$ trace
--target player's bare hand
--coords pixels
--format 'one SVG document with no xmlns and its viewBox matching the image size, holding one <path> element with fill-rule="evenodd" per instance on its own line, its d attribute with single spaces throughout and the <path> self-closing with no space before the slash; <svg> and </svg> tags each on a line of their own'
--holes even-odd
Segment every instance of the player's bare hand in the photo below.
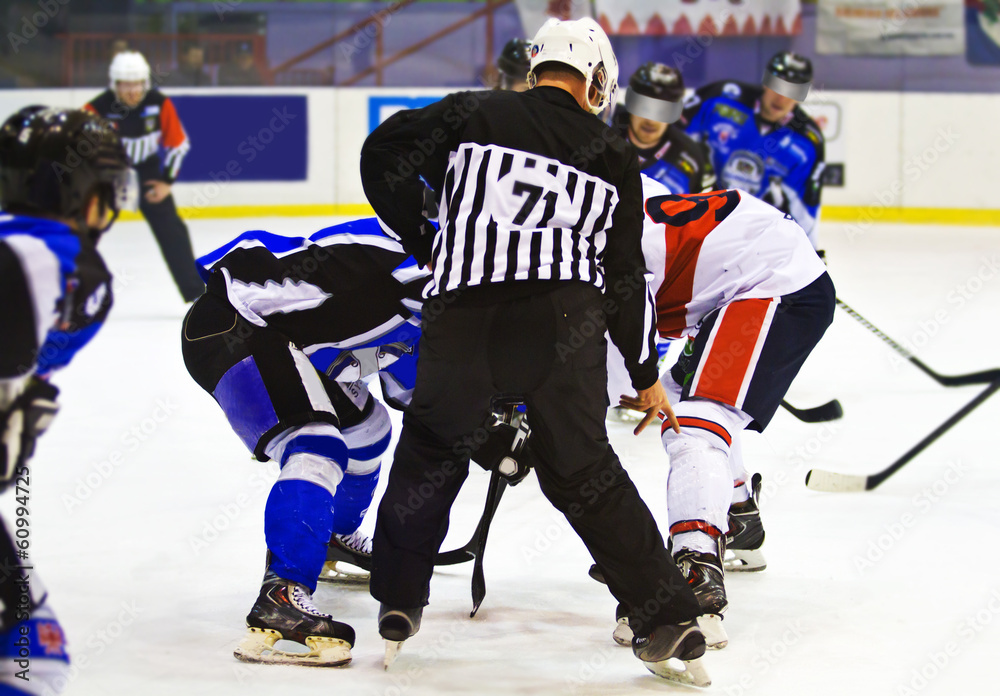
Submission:
<svg viewBox="0 0 1000 696">
<path fill-rule="evenodd" d="M 154 204 L 162 202 L 171 193 L 171 185 L 163 181 L 151 180 L 145 183 L 147 190 L 144 196 L 147 201 Z"/>
<path fill-rule="evenodd" d="M 647 414 L 635 429 L 634 434 L 639 435 L 649 423 L 662 416 L 668 421 L 675 432 L 680 433 L 680 427 L 662 384 L 658 379 L 651 387 L 638 391 L 637 396 L 620 395 L 620 405 L 633 410 L 644 412 Z"/>
</svg>

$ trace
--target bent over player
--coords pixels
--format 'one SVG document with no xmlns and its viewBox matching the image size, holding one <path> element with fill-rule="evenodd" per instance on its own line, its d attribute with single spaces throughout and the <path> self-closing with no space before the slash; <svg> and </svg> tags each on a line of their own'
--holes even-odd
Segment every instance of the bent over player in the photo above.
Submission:
<svg viewBox="0 0 1000 696">
<path fill-rule="evenodd" d="M 669 532 L 674 557 L 697 596 L 703 614 L 701 623 L 710 647 L 723 647 L 727 641 L 720 619 L 727 606 L 723 562 L 728 531 L 749 560 L 763 563 L 758 551 L 763 539 L 755 500 L 759 483 L 749 488 L 740 453 L 741 432 L 765 430 L 795 376 L 832 321 L 835 295 L 833 283 L 800 226 L 787 215 L 739 190 L 672 196 L 661 184 L 643 176 L 645 199 L 644 255 L 654 277 L 650 285 L 655 294 L 657 328 L 661 337 L 689 339 L 675 366 L 660 379 L 671 398 L 681 431 L 664 426 L 661 438 L 670 460 L 667 490 Z M 627 607 L 619 607 L 618 641 L 627 637 Z M 609 393 L 620 394 L 627 385 L 620 376 Z"/>
<path fill-rule="evenodd" d="M 188 228 L 179 216 L 171 190 L 190 144 L 172 101 L 151 85 L 149 64 L 139 52 L 124 51 L 115 56 L 109 68 L 110 87 L 83 107 L 109 120 L 120 134 L 132 163 L 138 172 L 143 193 L 140 202 L 140 210 L 151 228 L 172 276 L 185 302 L 190 302 L 203 293 L 204 284 L 197 274 Z"/>
<path fill-rule="evenodd" d="M 353 628 L 316 609 L 311 599 L 328 554 L 328 544 L 370 552 L 370 543 L 355 534 L 370 504 L 378 480 L 381 458 L 390 444 L 391 426 L 387 409 L 370 394 L 362 378 L 378 372 L 386 402 L 401 410 L 409 401 L 414 379 L 422 291 L 429 275 L 371 218 L 326 228 L 304 240 L 252 230 L 199 260 L 208 290 L 191 308 L 183 324 L 182 349 L 189 374 L 217 401 L 237 435 L 259 461 L 277 461 L 281 471 L 266 501 L 264 527 L 268 563 L 260 593 L 247 618 L 248 634 L 234 654 L 243 661 L 333 666 L 349 663 L 355 636 Z M 279 639 L 296 641 L 311 649 L 306 653 L 289 653 L 273 648 Z"/>
<path fill-rule="evenodd" d="M 96 248 L 97 240 L 112 224 L 120 209 L 135 206 L 138 194 L 119 136 L 105 123 L 88 112 L 28 107 L 11 116 L 0 128 L 0 297 L 0 488 L 13 490 L 19 510 L 17 528 L 13 533 L 0 521 L 0 692 L 14 694 L 58 693 L 67 684 L 68 660 L 63 632 L 47 601 L 47 594 L 28 559 L 29 549 L 21 509 L 30 510 L 30 461 L 37 442 L 56 414 L 59 390 L 48 379 L 52 372 L 67 365 L 100 329 L 112 305 L 111 275 Z"/>
</svg>

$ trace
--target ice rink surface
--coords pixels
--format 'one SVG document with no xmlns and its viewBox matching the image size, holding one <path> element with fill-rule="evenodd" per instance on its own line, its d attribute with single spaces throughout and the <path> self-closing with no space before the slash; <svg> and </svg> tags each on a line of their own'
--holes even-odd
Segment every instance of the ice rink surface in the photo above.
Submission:
<svg viewBox="0 0 1000 696">
<path fill-rule="evenodd" d="M 363 587 L 320 587 L 316 604 L 357 629 L 353 664 L 336 670 L 246 665 L 232 658 L 264 569 L 263 507 L 275 470 L 251 459 L 212 400 L 189 379 L 180 357 L 181 303 L 144 223 L 122 223 L 102 243 L 116 280 L 116 305 L 104 330 L 55 381 L 62 388 L 62 412 L 38 448 L 31 479 L 31 556 L 67 633 L 74 664 L 69 694 L 218 695 L 627 694 L 693 692 L 650 676 L 629 651 L 612 643 L 615 600 L 587 575 L 590 559 L 583 545 L 541 495 L 534 477 L 506 493 L 493 524 L 485 565 L 488 593 L 479 615 L 469 620 L 471 563 L 438 571 L 422 627 L 389 673 L 381 669 L 382 647 L 375 625 L 376 604 Z M 993 548 L 1000 509 L 1000 465 L 995 454 L 1000 396 L 985 404 L 874 492 L 851 494 L 812 493 L 802 483 L 812 466 L 861 474 L 881 470 L 971 398 L 981 387 L 943 388 L 907 363 L 841 311 L 787 397 L 801 409 L 839 397 L 847 415 L 836 423 L 809 425 L 780 411 L 765 434 L 746 436 L 747 465 L 765 476 L 766 572 L 727 576 L 729 647 L 706 658 L 716 695 L 996 694 L 993 660 L 1000 651 L 1000 555 Z M 1000 249 L 996 229 L 876 225 L 867 228 L 822 222 L 821 234 L 839 296 L 939 372 L 959 373 L 999 366 Z M 634 438 L 627 425 L 610 425 L 611 440 L 658 520 L 665 521 L 666 460 L 655 431 Z M 248 228 L 304 235 L 331 223 L 330 219 L 191 220 L 196 252 L 205 253 Z M 475 467 L 454 511 L 447 549 L 468 541 L 482 508 L 487 475 Z M 13 494 L 1 502 L 10 521 Z"/>
</svg>

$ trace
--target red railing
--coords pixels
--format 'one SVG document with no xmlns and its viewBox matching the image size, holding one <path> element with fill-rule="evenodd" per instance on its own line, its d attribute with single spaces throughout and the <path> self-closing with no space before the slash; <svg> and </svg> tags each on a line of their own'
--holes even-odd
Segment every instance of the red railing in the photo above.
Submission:
<svg viewBox="0 0 1000 696">
<path fill-rule="evenodd" d="M 112 42 L 123 40 L 127 42 L 129 49 L 141 52 L 152 67 L 154 74 L 170 73 L 177 69 L 179 55 L 187 45 L 196 44 L 204 49 L 205 67 L 210 74 L 220 66 L 228 62 L 242 47 L 249 45 L 257 69 L 265 83 L 270 83 L 266 51 L 266 37 L 258 34 L 164 34 L 142 33 L 123 34 L 105 33 L 81 33 L 60 36 L 64 42 L 63 59 L 63 81 L 66 86 L 77 86 L 87 83 L 93 85 L 95 78 L 103 74 L 106 80 L 108 66 L 111 62 Z"/>
<path fill-rule="evenodd" d="M 493 80 L 493 66 L 495 58 L 493 40 L 493 22 L 495 10 L 510 3 L 514 0 L 487 0 L 484 7 L 458 20 L 427 37 L 387 57 L 384 55 L 383 32 L 386 16 L 395 14 L 417 0 L 398 0 L 398 1 L 315 46 L 285 61 L 274 68 L 271 75 L 282 83 L 281 75 L 295 66 L 342 41 L 353 40 L 357 37 L 370 37 L 374 42 L 375 63 L 335 84 L 343 86 L 352 85 L 374 73 L 376 85 L 383 85 L 383 71 L 389 66 L 473 22 L 484 17 L 486 22 L 484 44 L 485 62 L 487 74 L 484 79 Z"/>
</svg>

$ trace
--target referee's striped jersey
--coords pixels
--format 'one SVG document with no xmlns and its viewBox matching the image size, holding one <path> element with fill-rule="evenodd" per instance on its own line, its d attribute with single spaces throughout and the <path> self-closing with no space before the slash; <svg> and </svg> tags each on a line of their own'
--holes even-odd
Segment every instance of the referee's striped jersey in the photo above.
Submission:
<svg viewBox="0 0 1000 696">
<path fill-rule="evenodd" d="M 361 174 L 366 194 L 386 232 L 397 237 L 419 262 L 432 266 L 433 278 L 426 291 L 428 297 L 477 287 L 502 301 L 542 282 L 584 282 L 604 291 L 609 333 L 625 357 L 636 388 L 646 388 L 656 380 L 653 300 L 649 291 L 641 247 L 642 193 L 636 154 L 626 141 L 598 118 L 582 110 L 570 93 L 555 87 L 537 87 L 524 93 L 493 91 L 455 93 L 428 107 L 394 114 L 368 137 L 362 149 Z M 422 214 L 425 182 L 434 190 L 439 204 L 438 230 Z"/>
</svg>

